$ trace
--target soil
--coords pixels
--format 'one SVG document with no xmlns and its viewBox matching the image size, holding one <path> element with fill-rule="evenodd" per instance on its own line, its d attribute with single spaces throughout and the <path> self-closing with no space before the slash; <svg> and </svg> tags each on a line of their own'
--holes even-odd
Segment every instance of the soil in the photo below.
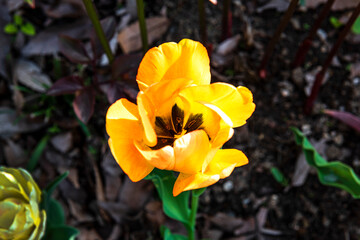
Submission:
<svg viewBox="0 0 360 240">
<path fill-rule="evenodd" d="M 317 35 L 303 65 L 294 70 L 290 67 L 300 43 L 306 37 L 322 7 L 311 9 L 300 8 L 295 13 L 276 46 L 267 67 L 266 79 L 258 77 L 258 69 L 267 45 L 284 13 L 273 9 L 257 10 L 269 1 L 232 1 L 232 35 L 239 34 L 240 39 L 235 48 L 222 57 L 216 51 L 221 41 L 221 25 L 222 1 L 215 5 L 206 2 L 208 48 L 211 49 L 212 82 L 222 81 L 248 87 L 253 93 L 256 110 L 245 126 L 235 129 L 234 137 L 223 147 L 241 149 L 247 156 L 250 164 L 235 169 L 231 176 L 209 187 L 201 197 L 197 221 L 198 239 L 220 239 L 229 240 L 252 239 L 322 239 L 347 240 L 360 238 L 360 203 L 344 190 L 323 185 L 318 180 L 316 170 L 311 168 L 300 186 L 293 186 L 294 174 L 297 169 L 296 164 L 302 153 L 301 148 L 296 145 L 290 127 L 298 127 L 314 144 L 318 144 L 322 156 L 330 161 L 336 160 L 348 164 L 360 175 L 360 135 L 347 125 L 323 113 L 323 109 L 343 110 L 360 117 L 360 88 L 359 73 L 353 77 L 348 65 L 360 62 L 359 42 L 350 41 L 350 37 L 343 43 L 328 71 L 327 81 L 322 85 L 312 113 L 304 115 L 306 77 L 314 77 L 316 69 L 322 66 L 341 29 L 335 29 L 327 18 L 321 26 L 322 39 Z M 62 172 L 69 170 L 71 174 L 59 187 L 54 196 L 64 207 L 68 224 L 81 230 L 80 239 L 160 239 L 159 225 L 164 224 L 176 232 L 187 233 L 181 225 L 164 216 L 158 196 L 151 182 L 144 180 L 138 183 L 132 183 L 116 164 L 108 149 L 105 127 L 105 116 L 109 103 L 103 93 L 97 94 L 94 114 L 86 126 L 91 135 L 87 136 L 83 126 L 77 121 L 71 106 L 74 97 L 70 95 L 47 98 L 45 94 L 34 91 L 21 92 L 24 98 L 24 107 L 19 107 L 14 97 L 14 84 L 11 75 L 0 77 L 0 104 L 2 108 L 18 109 L 18 115 L 28 128 L 5 134 L 1 132 L 0 165 L 25 167 L 29 157 L 40 140 L 54 124 L 61 130 L 52 135 L 32 174 L 42 188 Z M 146 17 L 165 15 L 171 21 L 167 31 L 151 45 L 155 46 L 168 41 L 178 41 L 185 38 L 201 41 L 196 1 L 185 0 L 171 1 L 165 0 L 146 1 Z M 22 56 L 21 51 L 32 38 L 18 36 L 12 43 L 6 70 L 9 74 L 14 72 L 14 62 L 21 58 L 26 58 L 41 66 L 41 71 L 49 76 L 52 82 L 58 79 L 55 70 L 55 60 L 60 63 L 63 76 L 81 72 L 80 68 L 62 55 L 44 55 Z M 53 26 L 74 21 L 81 17 L 75 16 L 50 17 L 44 7 L 34 10 L 24 6 L 17 9 L 41 31 Z M 119 7 L 112 1 L 100 0 L 95 2 L 101 18 L 116 16 L 116 25 L 123 21 L 124 15 L 116 15 L 116 9 L 125 9 L 126 3 L 118 0 Z M 136 94 L 135 73 L 134 70 L 122 74 L 126 81 L 120 85 L 124 88 L 122 95 L 134 101 Z M 288 181 L 286 186 L 277 182 L 270 171 L 271 167 L 277 167 Z M 50 117 L 34 117 L 34 113 L 50 106 L 55 107 Z M 345 10 L 330 13 L 331 16 L 339 17 L 352 11 Z M 12 157 L 17 152 L 23 161 L 15 164 Z M 90 67 L 83 71 L 90 77 L 93 72 Z M 55 1 L 45 1 L 48 6 L 57 6 Z M 101 71 L 106 76 L 108 69 L 101 66 Z M 123 55 L 122 51 L 118 48 L 117 55 Z M 29 128 L 35 122 L 39 127 Z"/>
</svg>

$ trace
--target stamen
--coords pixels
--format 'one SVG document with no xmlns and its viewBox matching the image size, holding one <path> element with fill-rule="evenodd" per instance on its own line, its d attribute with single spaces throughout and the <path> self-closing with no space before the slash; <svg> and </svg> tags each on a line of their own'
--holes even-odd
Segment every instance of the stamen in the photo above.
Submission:
<svg viewBox="0 0 360 240">
<path fill-rule="evenodd" d="M 190 132 L 199 129 L 199 128 L 203 123 L 203 115 L 201 114 L 194 114 L 196 115 L 191 114 L 184 128 L 187 132 Z"/>
<path fill-rule="evenodd" d="M 173 128 L 176 134 L 178 134 L 182 132 L 184 116 L 184 111 L 177 106 L 177 104 L 175 104 L 172 108 L 172 113 L 171 120 Z"/>
</svg>

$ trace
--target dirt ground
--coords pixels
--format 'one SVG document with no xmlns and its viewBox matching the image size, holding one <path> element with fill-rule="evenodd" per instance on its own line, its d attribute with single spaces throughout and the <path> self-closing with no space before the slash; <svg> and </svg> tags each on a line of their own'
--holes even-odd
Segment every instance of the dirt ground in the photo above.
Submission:
<svg viewBox="0 0 360 240">
<path fill-rule="evenodd" d="M 345 124 L 323 113 L 323 109 L 343 110 L 360 117 L 360 71 L 355 68 L 356 63 L 360 69 L 360 35 L 349 34 L 332 63 L 311 114 L 305 115 L 303 109 L 307 96 L 306 92 L 340 33 L 329 21 L 330 16 L 341 18 L 350 14 L 352 8 L 332 11 L 323 23 L 302 66 L 292 70 L 291 65 L 299 45 L 308 33 L 322 7 L 299 7 L 278 42 L 267 67 L 267 75 L 265 79 L 258 78 L 258 69 L 267 45 L 280 21 L 288 2 L 259 0 L 242 1 L 234 0 L 232 4 L 232 47 L 227 46 L 225 55 L 218 50 L 222 42 L 221 30 L 222 0 L 216 5 L 206 2 L 208 45 L 211 49 L 212 82 L 227 82 L 237 86 L 242 85 L 248 87 L 254 95 L 256 110 L 246 125 L 235 130 L 235 135 L 223 148 L 238 148 L 248 156 L 249 164 L 234 170 L 231 176 L 208 188 L 201 197 L 197 222 L 198 239 L 227 240 L 259 239 L 315 239 L 354 240 L 360 238 L 360 203 L 348 193 L 336 188 L 322 185 L 318 180 L 316 170 L 297 164 L 302 154 L 289 127 L 294 126 L 303 131 L 316 147 L 321 155 L 329 161 L 338 160 L 351 166 L 356 173 L 360 173 L 360 135 Z M 132 183 L 117 165 L 108 148 L 105 127 L 105 113 L 110 104 L 105 94 L 99 92 L 96 96 L 93 116 L 86 125 L 79 124 L 71 105 L 74 95 L 50 97 L 43 91 L 38 91 L 15 77 L 23 70 L 19 65 L 19 60 L 35 63 L 40 70 L 53 83 L 61 77 L 73 74 L 82 74 L 90 79 L 94 72 L 91 67 L 83 67 L 70 61 L 53 45 L 46 44 L 61 32 L 82 39 L 81 30 L 88 22 L 75 26 L 76 21 L 87 18 L 80 1 L 50 1 L 36 1 L 37 6 L 34 10 L 27 6 L 1 1 L 3 17 L 0 22 L 1 26 L 10 21 L 15 12 L 35 25 L 37 32 L 34 38 L 21 34 L 10 36 L 2 33 L 0 57 L 3 62 L 0 73 L 0 120 L 0 165 L 24 167 L 39 141 L 48 133 L 50 138 L 32 174 L 41 187 L 66 170 L 70 171 L 69 177 L 60 185 L 54 196 L 65 209 L 68 224 L 79 229 L 81 233 L 78 238 L 83 240 L 102 239 L 123 239 L 127 240 L 160 239 L 159 226 L 164 224 L 176 232 L 186 233 L 186 229 L 162 214 L 161 203 L 151 182 L 144 180 L 138 183 Z M 168 41 L 178 41 L 185 38 L 201 41 L 197 2 L 188 0 L 151 0 L 146 2 L 146 17 L 165 16 L 169 24 L 163 33 L 156 32 L 152 47 Z M 117 29 L 126 29 L 135 19 L 134 4 L 124 1 L 95 0 L 101 19 L 112 16 Z M 134 100 L 138 90 L 135 82 L 136 64 L 126 67 L 121 74 L 123 80 L 118 95 Z M 276 181 L 270 171 L 271 167 L 277 167 L 288 181 L 287 187 Z M 109 68 L 98 63 L 99 79 L 109 79 L 111 75 Z M 48 35 L 39 40 L 34 40 L 45 30 Z M 118 48 L 115 56 L 124 55 L 124 49 Z M 300 184 L 294 184 L 300 179 L 296 172 L 305 180 Z M 74 26 L 72 30 L 66 28 L 69 24 Z M 42 114 L 46 109 L 50 114 Z"/>
</svg>

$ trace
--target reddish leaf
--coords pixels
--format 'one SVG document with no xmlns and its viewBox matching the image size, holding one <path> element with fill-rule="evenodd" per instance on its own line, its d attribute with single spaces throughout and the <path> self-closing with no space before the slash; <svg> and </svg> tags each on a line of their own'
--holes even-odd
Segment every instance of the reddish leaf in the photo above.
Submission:
<svg viewBox="0 0 360 240">
<path fill-rule="evenodd" d="M 91 87 L 87 87 L 78 92 L 78 94 L 75 99 L 73 103 L 73 107 L 76 115 L 82 122 L 87 123 L 88 121 L 91 117 L 94 111 L 95 97 L 95 93 L 93 88 Z"/>
<path fill-rule="evenodd" d="M 56 25 L 46 28 L 42 31 L 36 34 L 21 51 L 23 55 L 27 57 L 35 55 L 50 55 L 58 53 L 59 49 L 59 35 L 61 34 L 69 36 L 73 38 L 84 39 L 89 37 L 89 30 L 92 25 L 89 18 L 83 18 L 79 20 L 69 23 L 62 25 Z"/>
<path fill-rule="evenodd" d="M 85 48 L 83 44 L 80 40 L 63 35 L 62 34 L 59 38 L 59 49 L 61 53 L 65 56 L 71 61 L 75 63 L 87 63 L 91 60 L 88 54 L 85 49 Z"/>
<path fill-rule="evenodd" d="M 137 69 L 140 63 L 142 58 L 142 54 L 140 53 L 136 53 L 138 54 L 130 54 L 122 55 L 118 57 L 113 61 L 112 66 L 112 77 L 115 78 L 119 77 L 120 76 L 130 70 L 134 68 Z"/>
<path fill-rule="evenodd" d="M 68 94 L 72 94 L 79 90 L 83 89 L 84 88 L 83 84 L 83 80 L 81 77 L 75 76 L 69 76 L 60 79 L 56 81 L 48 91 L 47 94 L 55 96 L 56 95 Z"/>
<path fill-rule="evenodd" d="M 109 83 L 100 85 L 103 92 L 107 95 L 108 102 L 111 104 L 115 102 L 117 100 L 123 97 L 125 97 L 124 91 L 123 90 L 124 86 L 117 82 L 111 82 Z"/>
<path fill-rule="evenodd" d="M 324 110 L 324 113 L 333 117 L 343 122 L 349 126 L 353 128 L 357 131 L 360 132 L 360 118 L 350 113 L 341 111 L 331 110 Z"/>
</svg>

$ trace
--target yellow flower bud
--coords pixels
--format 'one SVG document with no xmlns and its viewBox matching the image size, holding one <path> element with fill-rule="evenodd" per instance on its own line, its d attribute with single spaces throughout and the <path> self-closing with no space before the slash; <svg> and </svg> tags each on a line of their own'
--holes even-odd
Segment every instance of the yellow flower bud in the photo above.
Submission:
<svg viewBox="0 0 360 240">
<path fill-rule="evenodd" d="M 0 239 L 5 240 L 39 240 L 43 235 L 45 230 L 46 212 L 40 209 L 39 205 L 41 200 L 41 191 L 29 173 L 23 169 L 19 169 L 0 167 Z"/>
</svg>

